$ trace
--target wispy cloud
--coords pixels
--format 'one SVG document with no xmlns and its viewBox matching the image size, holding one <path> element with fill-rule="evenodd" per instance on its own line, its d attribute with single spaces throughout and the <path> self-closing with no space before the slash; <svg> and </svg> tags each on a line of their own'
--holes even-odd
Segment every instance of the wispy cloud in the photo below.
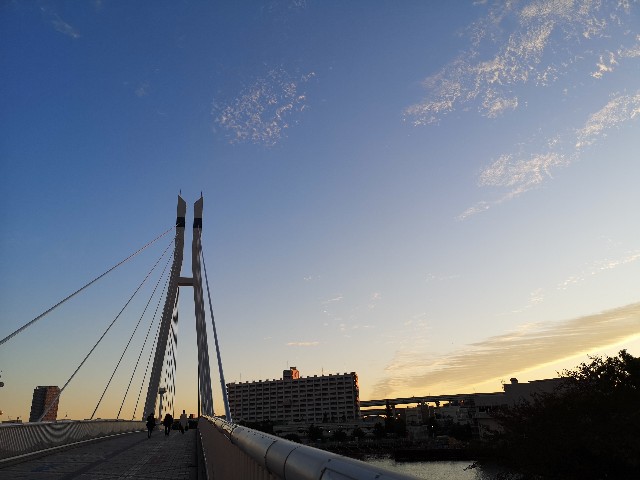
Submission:
<svg viewBox="0 0 640 480">
<path fill-rule="evenodd" d="M 428 273 L 426 276 L 426 281 L 429 282 L 441 282 L 454 280 L 459 278 L 460 276 L 458 274 L 444 275 L 439 275 L 432 273 Z"/>
<path fill-rule="evenodd" d="M 636 36 L 636 43 L 628 47 L 626 46 L 621 47 L 618 51 L 618 56 L 624 58 L 635 58 L 640 57 L 640 34 Z"/>
<path fill-rule="evenodd" d="M 56 12 L 54 8 L 43 3 L 39 8 L 40 13 L 45 22 L 52 26 L 56 31 L 74 39 L 80 38 L 81 36 L 78 30 L 66 21 Z"/>
<path fill-rule="evenodd" d="M 580 149 L 593 144 L 600 138 L 606 136 L 607 131 L 621 126 L 621 125 L 634 119 L 640 115 L 640 90 L 632 95 L 623 95 L 617 96 L 610 101 L 600 110 L 592 114 L 584 126 L 577 131 L 576 149 Z"/>
<path fill-rule="evenodd" d="M 309 347 L 316 346 L 320 344 L 320 342 L 316 341 L 304 341 L 300 342 L 289 342 L 286 344 L 287 346 L 302 347 Z"/>
<path fill-rule="evenodd" d="M 599 77 L 608 72 L 624 58 L 633 58 L 638 50 L 638 38 L 629 25 L 634 19 L 628 2 L 611 2 L 563 0 L 540 0 L 526 3 L 518 2 L 499 2 L 486 8 L 487 14 L 469 26 L 466 32 L 470 41 L 469 48 L 437 72 L 423 80 L 426 97 L 422 101 L 406 108 L 404 112 L 405 119 L 416 125 L 437 124 L 446 115 L 461 107 L 474 104 L 481 115 L 492 118 L 516 109 L 523 104 L 515 92 L 515 87 L 526 85 L 543 87 L 555 82 L 573 69 L 576 63 L 593 59 L 598 68 L 593 76 Z M 612 45 L 601 40 L 614 38 L 613 31 L 620 32 L 614 37 L 623 39 L 623 45 Z"/>
<path fill-rule="evenodd" d="M 375 291 L 367 295 L 358 295 L 356 294 L 346 297 L 341 294 L 334 296 L 322 301 L 320 306 L 322 314 L 329 320 L 323 326 L 336 330 L 346 336 L 350 332 L 357 330 L 366 330 L 376 328 L 375 322 L 371 323 L 371 317 L 372 311 L 376 309 L 383 296 L 381 292 Z"/>
<path fill-rule="evenodd" d="M 304 84 L 316 75 L 312 72 L 298 77 L 294 77 L 281 68 L 270 70 L 265 77 L 257 79 L 252 85 L 240 93 L 236 99 L 228 103 L 222 103 L 214 102 L 213 111 L 215 124 L 227 133 L 230 143 L 250 142 L 267 146 L 273 146 L 285 136 L 285 131 L 291 126 L 296 124 L 300 113 L 308 107 L 307 98 L 303 88 Z"/>
<path fill-rule="evenodd" d="M 344 297 L 341 294 L 334 297 L 328 299 L 323 302 L 323 305 L 342 301 Z"/>
<path fill-rule="evenodd" d="M 558 290 L 565 290 L 570 287 L 584 282 L 587 278 L 592 277 L 600 273 L 635 262 L 640 260 L 640 250 L 636 250 L 627 253 L 627 254 L 619 258 L 609 259 L 605 259 L 594 262 L 583 269 L 581 272 L 571 275 L 558 285 Z"/>
<path fill-rule="evenodd" d="M 463 212 L 457 219 L 463 220 L 516 197 L 536 187 L 553 178 L 553 171 L 570 165 L 578 160 L 584 150 L 606 136 L 608 132 L 640 118 L 640 90 L 633 94 L 614 96 L 605 106 L 590 116 L 582 127 L 548 139 L 545 143 L 550 151 L 529 153 L 511 153 L 503 154 L 480 173 L 478 183 L 479 187 L 489 187 L 501 192 L 495 200 L 482 200 Z"/>
<path fill-rule="evenodd" d="M 73 26 L 66 22 L 57 14 L 52 14 L 52 18 L 51 22 L 56 31 L 75 39 L 80 38 L 80 34 Z"/>
<path fill-rule="evenodd" d="M 264 9 L 271 14 L 278 14 L 282 15 L 284 13 L 288 10 L 299 10 L 307 8 L 307 0 L 271 0 L 268 2 L 264 2 L 265 4 Z"/>
<path fill-rule="evenodd" d="M 513 373 L 531 369 L 572 356 L 591 352 L 600 348 L 634 338 L 640 334 L 640 302 L 609 311 L 556 323 L 544 322 L 524 325 L 514 331 L 487 339 L 445 356 L 431 357 L 425 354 L 407 353 L 398 353 L 386 369 L 386 377 L 374 385 L 373 398 L 383 398 L 398 395 L 419 395 L 429 393 L 454 393 L 467 389 L 472 385 L 495 379 L 507 378 Z"/>
<path fill-rule="evenodd" d="M 382 298 L 382 294 L 379 292 L 375 292 L 371 294 L 370 300 L 368 305 L 368 309 L 370 310 L 374 310 L 375 309 L 377 304 Z"/>
<path fill-rule="evenodd" d="M 141 97 L 148 95 L 149 89 L 149 83 L 147 82 L 141 82 L 135 91 L 136 96 Z"/>
<path fill-rule="evenodd" d="M 575 88 L 575 74 L 582 75 L 585 82 L 599 80 L 633 59 L 640 57 L 640 37 L 633 23 L 637 17 L 637 2 L 605 2 L 589 0 L 535 0 L 526 2 L 475 2 L 475 6 L 486 13 L 462 31 L 469 41 L 468 48 L 422 82 L 426 94 L 423 100 L 405 108 L 404 119 L 416 126 L 440 123 L 446 115 L 458 110 L 475 110 L 485 118 L 495 118 L 527 105 L 529 92 L 565 81 L 565 91 Z M 637 95 L 618 94 L 601 110 L 593 114 L 582 128 L 561 133 L 547 140 L 547 151 L 534 150 L 503 153 L 479 174 L 478 186 L 491 188 L 494 192 L 492 200 L 481 200 L 463 212 L 457 219 L 465 219 L 517 197 L 551 179 L 553 171 L 579 159 L 580 149 L 592 144 L 609 129 L 635 118 L 639 112 Z"/>
<path fill-rule="evenodd" d="M 525 190 L 541 183 L 547 178 L 551 177 L 551 171 L 555 168 L 566 165 L 567 161 L 564 156 L 557 153 L 549 152 L 550 153 L 534 154 L 525 159 L 518 158 L 511 154 L 506 154 L 501 156 L 491 165 L 480 174 L 479 183 L 480 186 L 491 186 L 514 187 L 518 190 Z"/>
<path fill-rule="evenodd" d="M 429 315 L 425 312 L 418 314 L 413 316 L 409 319 L 403 322 L 404 327 L 412 326 L 417 327 L 421 329 L 426 329 L 430 327 L 427 321 Z"/>
<path fill-rule="evenodd" d="M 365 324 L 364 325 L 358 324 L 352 324 L 343 323 L 339 324 L 339 331 L 345 333 L 343 332 L 348 332 L 352 331 L 361 330 L 375 329 L 376 327 L 375 325 L 371 325 Z"/>
<path fill-rule="evenodd" d="M 617 64 L 616 58 L 614 52 L 609 52 L 605 55 L 601 55 L 598 63 L 597 64 L 597 70 L 590 75 L 595 78 L 602 78 L 605 73 L 612 72 Z"/>
<path fill-rule="evenodd" d="M 511 313 L 520 313 L 525 311 L 536 306 L 544 301 L 544 290 L 541 288 L 539 288 L 530 293 L 529 302 L 523 307 L 512 311 Z"/>
</svg>

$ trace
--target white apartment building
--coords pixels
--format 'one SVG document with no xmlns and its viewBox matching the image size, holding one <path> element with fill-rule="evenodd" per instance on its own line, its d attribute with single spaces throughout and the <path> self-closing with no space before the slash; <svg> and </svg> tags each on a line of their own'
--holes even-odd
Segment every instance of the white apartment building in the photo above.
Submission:
<svg viewBox="0 0 640 480">
<path fill-rule="evenodd" d="M 277 380 L 254 381 L 227 384 L 228 397 L 231 414 L 235 422 L 244 421 L 254 422 L 269 421 L 276 423 L 294 422 L 313 423 L 351 421 L 360 419 L 360 407 L 358 378 L 356 372 L 308 377 L 301 377 L 295 366 L 283 372 L 283 379 Z"/>
</svg>

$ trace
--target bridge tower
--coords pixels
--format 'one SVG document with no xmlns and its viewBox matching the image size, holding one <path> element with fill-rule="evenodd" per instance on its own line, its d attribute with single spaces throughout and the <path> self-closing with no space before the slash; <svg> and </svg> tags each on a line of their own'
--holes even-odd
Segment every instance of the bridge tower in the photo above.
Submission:
<svg viewBox="0 0 640 480">
<path fill-rule="evenodd" d="M 175 393 L 176 354 L 177 344 L 178 310 L 179 287 L 193 286 L 198 354 L 198 414 L 213 416 L 213 403 L 203 294 L 201 268 L 201 239 L 203 200 L 202 196 L 194 203 L 194 214 L 192 252 L 192 277 L 180 277 L 183 257 L 186 208 L 186 202 L 178 195 L 174 258 L 170 273 L 167 292 L 157 340 L 155 356 L 150 377 L 143 415 L 144 420 L 150 413 L 155 415 L 159 389 L 164 388 L 166 392 L 161 398 L 163 412 L 172 412 Z"/>
</svg>

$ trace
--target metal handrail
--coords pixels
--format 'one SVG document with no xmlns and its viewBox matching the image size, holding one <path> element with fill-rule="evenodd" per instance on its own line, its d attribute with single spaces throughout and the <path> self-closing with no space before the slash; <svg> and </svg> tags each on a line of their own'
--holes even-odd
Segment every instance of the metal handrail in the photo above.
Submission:
<svg viewBox="0 0 640 480">
<path fill-rule="evenodd" d="M 202 417 L 201 421 L 205 421 L 226 438 L 234 446 L 255 463 L 255 467 L 264 471 L 264 476 L 255 478 L 274 478 L 292 480 L 353 479 L 376 479 L 380 480 L 403 479 L 414 479 L 415 477 L 383 469 L 364 462 L 312 447 L 294 442 L 272 435 L 228 422 L 220 418 L 212 417 Z M 207 449 L 207 435 L 199 425 L 202 437 L 203 449 Z M 225 461 L 220 455 L 216 461 Z M 213 472 L 208 472 L 211 479 Z M 215 478 L 226 478 L 224 475 Z"/>
</svg>

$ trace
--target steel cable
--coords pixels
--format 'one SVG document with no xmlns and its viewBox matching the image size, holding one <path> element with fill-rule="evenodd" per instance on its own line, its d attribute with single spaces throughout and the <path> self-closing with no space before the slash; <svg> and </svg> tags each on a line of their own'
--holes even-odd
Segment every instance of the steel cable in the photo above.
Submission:
<svg viewBox="0 0 640 480">
<path fill-rule="evenodd" d="M 153 344 L 150 351 L 148 361 L 138 395 L 134 409 L 132 417 L 132 421 L 135 417 L 135 415 L 141 394 L 143 388 L 145 383 L 147 374 L 151 363 L 151 359 L 156 348 L 157 348 L 157 344 L 160 330 L 162 322 L 160 321 L 157 328 L 156 333 Z M 168 287 L 168 281 L 167 284 Z"/>
<path fill-rule="evenodd" d="M 76 295 L 106 275 L 138 254 L 176 227 L 173 226 L 132 254 L 108 270 L 62 300 L 47 310 L 36 317 L 32 320 L 1 340 L 0 341 L 0 346 L 33 324 Z"/>
<path fill-rule="evenodd" d="M 202 261 L 205 278 L 209 306 L 213 329 L 214 339 L 216 349 L 222 394 L 225 408 L 226 421 L 232 422 L 225 382 L 224 377 L 219 346 L 215 322 L 212 307 L 211 297 L 205 261 L 202 249 L 201 235 L 199 239 L 200 254 Z"/>
<path fill-rule="evenodd" d="M 162 276 L 161 274 L 151 295 L 148 300 L 142 313 L 132 333 L 112 374 L 90 418 L 92 420 L 106 392 L 109 387 L 122 360 L 127 351 L 145 313 L 156 291 L 157 287 L 161 280 Z M 172 245 L 172 243 L 170 243 L 158 259 L 149 273 L 149 276 L 155 269 Z M 166 268 L 166 264 L 162 273 L 163 275 Z"/>
<path fill-rule="evenodd" d="M 146 334 L 145 338 L 138 357 L 130 380 L 126 390 L 116 419 L 119 419 L 124 404 L 130 388 L 142 355 L 147 343 L 150 332 L 157 316 L 157 313 L 160 307 L 161 302 L 165 295 L 161 295 L 158 300 L 155 311 Z M 156 287 L 156 289 L 161 280 L 163 278 L 172 256 L 169 258 L 161 276 Z M 163 290 L 166 290 L 169 280 L 168 276 L 165 281 L 165 285 Z M 137 408 L 137 402 L 136 405 Z"/>
<path fill-rule="evenodd" d="M 62 393 L 95 349 L 118 319 L 135 296 L 145 283 L 155 268 L 159 260 L 154 266 L 137 288 L 122 308 L 118 314 L 103 333 L 101 336 L 85 357 L 65 384 L 39 418 L 38 421 L 41 421 L 53 405 L 55 405 Z"/>
</svg>

